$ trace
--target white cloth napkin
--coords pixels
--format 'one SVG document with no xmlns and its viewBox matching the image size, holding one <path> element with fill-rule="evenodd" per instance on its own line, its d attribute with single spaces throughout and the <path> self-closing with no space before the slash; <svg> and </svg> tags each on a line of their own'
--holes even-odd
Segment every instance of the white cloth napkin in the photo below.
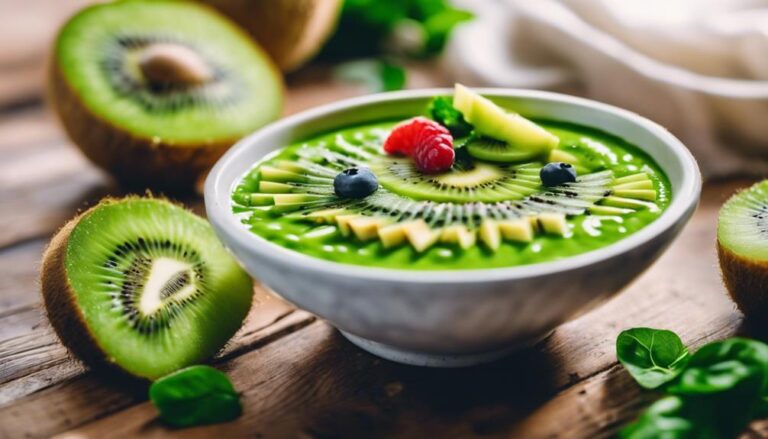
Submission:
<svg viewBox="0 0 768 439">
<path fill-rule="evenodd" d="M 475 20 L 456 29 L 446 50 L 444 61 L 454 79 L 472 85 L 549 89 L 582 95 L 634 111 L 660 123 L 679 137 L 696 155 L 706 177 L 736 174 L 768 175 L 768 0 L 455 0 L 457 4 L 477 12 Z"/>
</svg>

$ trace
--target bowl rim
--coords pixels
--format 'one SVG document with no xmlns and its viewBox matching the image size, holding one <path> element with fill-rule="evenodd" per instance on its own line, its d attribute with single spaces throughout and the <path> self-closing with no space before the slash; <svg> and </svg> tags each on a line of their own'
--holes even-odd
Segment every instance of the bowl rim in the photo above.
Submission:
<svg viewBox="0 0 768 439">
<path fill-rule="evenodd" d="M 228 168 L 261 138 L 305 124 L 319 118 L 357 107 L 375 105 L 390 101 L 424 98 L 452 93 L 453 88 L 430 88 L 373 94 L 347 99 L 306 110 L 272 123 L 240 140 L 218 160 L 205 181 L 204 198 L 207 217 L 227 248 L 232 241 L 249 252 L 306 270 L 364 280 L 446 284 L 482 282 L 530 278 L 583 268 L 623 254 L 649 242 L 673 227 L 698 204 L 701 188 L 701 177 L 697 162 L 682 142 L 657 123 L 630 111 L 584 98 L 546 91 L 506 88 L 472 88 L 479 93 L 493 97 L 507 97 L 540 100 L 586 107 L 626 119 L 645 129 L 664 143 L 681 163 L 683 172 L 680 188 L 674 192 L 672 201 L 660 217 L 643 228 L 622 239 L 606 246 L 559 260 L 507 267 L 458 270 L 413 270 L 348 264 L 313 257 L 271 242 L 247 230 L 231 211 L 231 192 L 241 176 L 226 178 Z"/>
</svg>

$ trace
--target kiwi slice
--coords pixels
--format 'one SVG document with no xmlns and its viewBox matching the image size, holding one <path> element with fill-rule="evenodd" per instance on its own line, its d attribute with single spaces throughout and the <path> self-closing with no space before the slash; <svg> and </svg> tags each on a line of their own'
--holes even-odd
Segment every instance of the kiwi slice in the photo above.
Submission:
<svg viewBox="0 0 768 439">
<path fill-rule="evenodd" d="M 466 120 L 473 125 L 476 133 L 506 142 L 512 147 L 524 152 L 537 153 L 547 152 L 559 144 L 559 138 L 542 127 L 516 113 L 507 112 L 490 100 L 480 95 L 460 84 L 456 84 L 454 95 L 454 107 L 461 112 Z"/>
<path fill-rule="evenodd" d="M 506 163 L 511 163 L 524 161 L 532 159 L 541 154 L 536 151 L 525 151 L 513 147 L 506 142 L 484 137 L 471 137 L 463 146 L 472 157 L 488 161 Z"/>
<path fill-rule="evenodd" d="M 49 88 L 58 114 L 71 138 L 93 162 L 110 172 L 122 182 L 134 186 L 179 190 L 188 189 L 233 142 L 278 117 L 282 101 L 282 79 L 268 57 L 240 28 L 210 8 L 190 2 L 137 0 L 99 4 L 82 10 L 65 24 L 57 37 L 50 72 Z"/>
<path fill-rule="evenodd" d="M 605 146 L 595 142 L 584 141 L 569 143 L 558 147 L 550 152 L 548 160 L 551 162 L 563 162 L 572 164 L 578 173 L 592 172 L 605 169 L 610 165 L 614 165 L 618 162 L 618 158 L 609 150 Z"/>
<path fill-rule="evenodd" d="M 44 301 L 49 318 L 62 343 L 91 366 L 107 366 L 137 377 L 154 379 L 180 368 L 203 361 L 215 354 L 240 327 L 250 307 L 252 298 L 252 281 L 228 253 L 205 220 L 169 202 L 157 199 L 132 197 L 123 199 L 107 199 L 66 224 L 53 239 L 44 256 L 41 279 Z"/>
<path fill-rule="evenodd" d="M 424 251 L 439 241 L 467 248 L 480 243 L 492 251 L 498 249 L 502 241 L 529 242 L 539 233 L 569 236 L 571 231 L 566 218 L 588 212 L 599 215 L 624 215 L 643 209 L 658 209 L 655 189 L 636 189 L 653 183 L 647 174 L 639 173 L 618 178 L 609 170 L 580 175 L 575 182 L 549 188 L 541 185 L 539 174 L 542 164 L 537 162 L 513 165 L 464 158 L 457 160 L 452 170 L 439 175 L 425 175 L 418 172 L 409 160 L 385 155 L 376 141 L 352 141 L 339 136 L 332 144 L 320 143 L 300 148 L 293 160 L 277 159 L 260 164 L 256 192 L 238 188 L 233 196 L 239 210 L 253 209 L 318 224 L 309 235 L 326 236 L 334 231 L 328 225 L 334 225 L 340 234 L 363 241 L 379 240 L 385 249 L 408 244 L 418 251 Z M 372 194 L 360 199 L 339 198 L 334 192 L 333 179 L 342 170 L 356 166 L 368 166 L 376 175 L 381 187 Z"/>
<path fill-rule="evenodd" d="M 539 168 L 535 165 L 527 165 L 519 167 L 513 167 L 484 162 L 475 162 L 468 166 L 456 166 L 447 172 L 439 174 L 423 174 L 415 166 L 411 159 L 387 157 L 371 163 L 371 169 L 376 175 L 381 185 L 394 193 L 420 200 L 456 202 L 491 202 L 522 198 L 536 191 L 540 184 L 537 172 Z"/>
<path fill-rule="evenodd" d="M 768 179 L 734 195 L 724 204 L 719 213 L 717 233 L 717 245 L 720 265 L 726 287 L 741 311 L 748 316 L 753 316 L 763 320 L 768 307 Z"/>
</svg>

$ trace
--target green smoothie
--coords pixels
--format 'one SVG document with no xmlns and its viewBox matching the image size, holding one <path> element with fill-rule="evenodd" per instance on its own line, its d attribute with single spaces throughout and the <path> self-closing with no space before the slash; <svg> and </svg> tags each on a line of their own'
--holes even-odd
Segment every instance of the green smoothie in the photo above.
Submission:
<svg viewBox="0 0 768 439">
<path fill-rule="evenodd" d="M 313 257 L 346 264 L 413 270 L 458 270 L 508 267 L 558 260 L 607 246 L 628 236 L 656 220 L 671 200 L 669 181 L 651 157 L 621 138 L 589 128 L 560 122 L 539 120 L 534 123 L 559 139 L 554 149 L 536 150 L 527 159 L 504 162 L 496 157 L 514 157 L 507 152 L 494 155 L 499 141 L 478 136 L 475 132 L 464 138 L 454 138 L 455 161 L 450 169 L 439 173 L 421 173 L 408 157 L 388 154 L 381 148 L 400 119 L 351 127 L 320 135 L 282 148 L 255 165 L 232 193 L 233 211 L 251 232 L 273 243 Z M 345 199 L 334 188 L 335 175 L 347 168 L 369 168 L 377 179 L 375 193 Z M 542 169 L 551 163 L 569 163 L 576 175 L 575 181 L 546 185 Z"/>
</svg>

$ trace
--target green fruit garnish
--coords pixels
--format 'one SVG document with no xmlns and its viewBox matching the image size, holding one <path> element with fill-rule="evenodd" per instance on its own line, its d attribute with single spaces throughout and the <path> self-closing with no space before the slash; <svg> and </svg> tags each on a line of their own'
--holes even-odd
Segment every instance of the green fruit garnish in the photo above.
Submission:
<svg viewBox="0 0 768 439">
<path fill-rule="evenodd" d="M 459 84 L 456 84 L 453 104 L 456 109 L 460 111 L 468 122 L 473 125 L 477 134 L 489 137 L 506 142 L 513 148 L 528 152 L 545 153 L 558 145 L 560 139 L 540 126 L 518 114 L 508 112 L 486 98 Z"/>
</svg>

